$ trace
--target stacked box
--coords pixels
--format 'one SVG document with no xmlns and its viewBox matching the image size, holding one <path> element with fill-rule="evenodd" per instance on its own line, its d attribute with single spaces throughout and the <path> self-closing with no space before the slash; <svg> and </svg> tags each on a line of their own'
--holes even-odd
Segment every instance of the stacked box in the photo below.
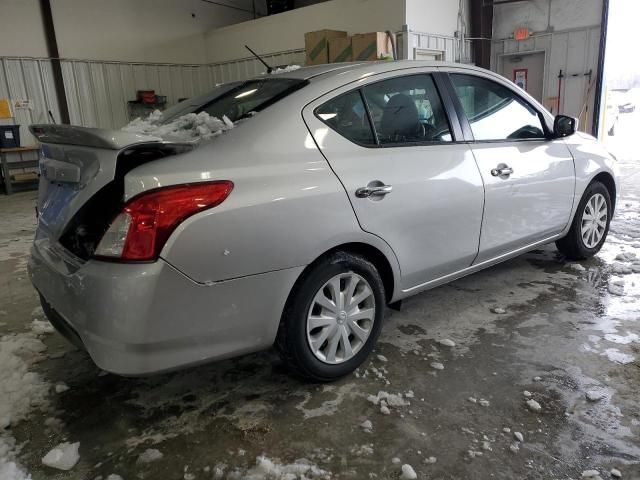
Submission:
<svg viewBox="0 0 640 480">
<path fill-rule="evenodd" d="M 334 30 L 322 30 L 318 31 L 305 33 L 306 66 L 313 65 L 325 64 L 329 62 L 329 41 L 332 39 L 342 37 L 347 37 L 347 32 Z"/>
<path fill-rule="evenodd" d="M 371 32 L 363 34 L 357 34 L 352 37 L 352 49 L 354 61 L 371 61 L 389 59 L 393 59 L 393 47 L 391 39 L 385 32 Z"/>
<path fill-rule="evenodd" d="M 338 37 L 330 39 L 328 43 L 329 45 L 329 63 L 333 63 L 348 62 L 352 61 L 353 56 L 352 53 L 352 37 L 349 36 L 345 37 Z"/>
</svg>

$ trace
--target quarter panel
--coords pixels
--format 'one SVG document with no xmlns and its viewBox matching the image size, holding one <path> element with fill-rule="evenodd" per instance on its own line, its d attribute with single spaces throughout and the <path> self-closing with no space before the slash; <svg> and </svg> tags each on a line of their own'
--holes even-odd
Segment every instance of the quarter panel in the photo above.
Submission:
<svg viewBox="0 0 640 480">
<path fill-rule="evenodd" d="M 187 219 L 173 233 L 161 253 L 161 257 L 194 280 L 201 283 L 213 282 L 276 270 L 308 265 L 324 252 L 344 243 L 359 242 L 370 244 L 383 252 L 392 266 L 395 275 L 399 276 L 397 261 L 389 247 L 378 238 L 361 230 L 343 187 L 316 146 L 301 117 L 299 98 L 293 97 L 290 102 L 274 105 L 211 142 L 204 143 L 194 151 L 141 166 L 127 174 L 125 189 L 128 198 L 146 190 L 162 186 L 210 180 L 232 180 L 235 188 L 221 205 Z"/>
</svg>

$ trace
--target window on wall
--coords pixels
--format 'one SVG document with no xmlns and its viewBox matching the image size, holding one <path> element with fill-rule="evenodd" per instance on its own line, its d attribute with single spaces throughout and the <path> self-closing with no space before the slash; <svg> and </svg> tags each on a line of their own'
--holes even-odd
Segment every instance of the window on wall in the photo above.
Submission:
<svg viewBox="0 0 640 480">
<path fill-rule="evenodd" d="M 375 145 L 375 141 L 367 113 L 359 89 L 337 97 L 333 99 L 321 106 L 316 110 L 316 114 L 320 119 L 334 130 L 346 138 L 356 143 L 363 145 Z"/>
<path fill-rule="evenodd" d="M 370 111 L 378 139 L 380 144 L 392 144 L 434 142 L 450 142 L 452 138 L 449 123 L 433 79 L 430 75 L 413 75 L 390 79 L 363 87 L 363 93 Z"/>
<path fill-rule="evenodd" d="M 487 79 L 470 75 L 452 74 L 450 76 L 469 122 L 475 139 L 480 141 L 499 140 L 537 139 L 545 138 L 544 128 L 538 112 L 523 99 L 509 89 L 497 83 Z"/>
</svg>

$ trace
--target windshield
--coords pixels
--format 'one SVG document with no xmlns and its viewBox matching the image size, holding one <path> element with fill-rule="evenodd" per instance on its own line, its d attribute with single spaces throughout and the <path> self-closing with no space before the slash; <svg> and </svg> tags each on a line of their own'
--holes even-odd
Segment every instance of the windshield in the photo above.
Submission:
<svg viewBox="0 0 640 480">
<path fill-rule="evenodd" d="M 162 118 L 162 123 L 167 123 L 180 116 L 190 113 L 199 113 L 204 111 L 213 117 L 221 118 L 225 116 L 233 122 L 248 116 L 253 112 L 257 112 L 278 101 L 307 84 L 306 80 L 280 78 L 276 79 L 269 78 L 225 84 L 217 87 L 212 91 L 206 94 L 186 100 L 165 111 Z"/>
</svg>

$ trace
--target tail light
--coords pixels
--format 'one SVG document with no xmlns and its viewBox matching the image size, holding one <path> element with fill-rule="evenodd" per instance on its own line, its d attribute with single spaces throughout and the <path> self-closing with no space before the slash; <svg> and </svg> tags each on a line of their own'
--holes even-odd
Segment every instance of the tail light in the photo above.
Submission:
<svg viewBox="0 0 640 480">
<path fill-rule="evenodd" d="M 168 238 L 178 225 L 187 218 L 197 213 L 221 204 L 233 190 L 232 181 L 215 181 L 159 188 L 135 197 L 126 204 L 120 214 L 115 218 L 102 238 L 94 254 L 98 258 L 132 261 L 147 261 L 157 259 Z"/>
</svg>

